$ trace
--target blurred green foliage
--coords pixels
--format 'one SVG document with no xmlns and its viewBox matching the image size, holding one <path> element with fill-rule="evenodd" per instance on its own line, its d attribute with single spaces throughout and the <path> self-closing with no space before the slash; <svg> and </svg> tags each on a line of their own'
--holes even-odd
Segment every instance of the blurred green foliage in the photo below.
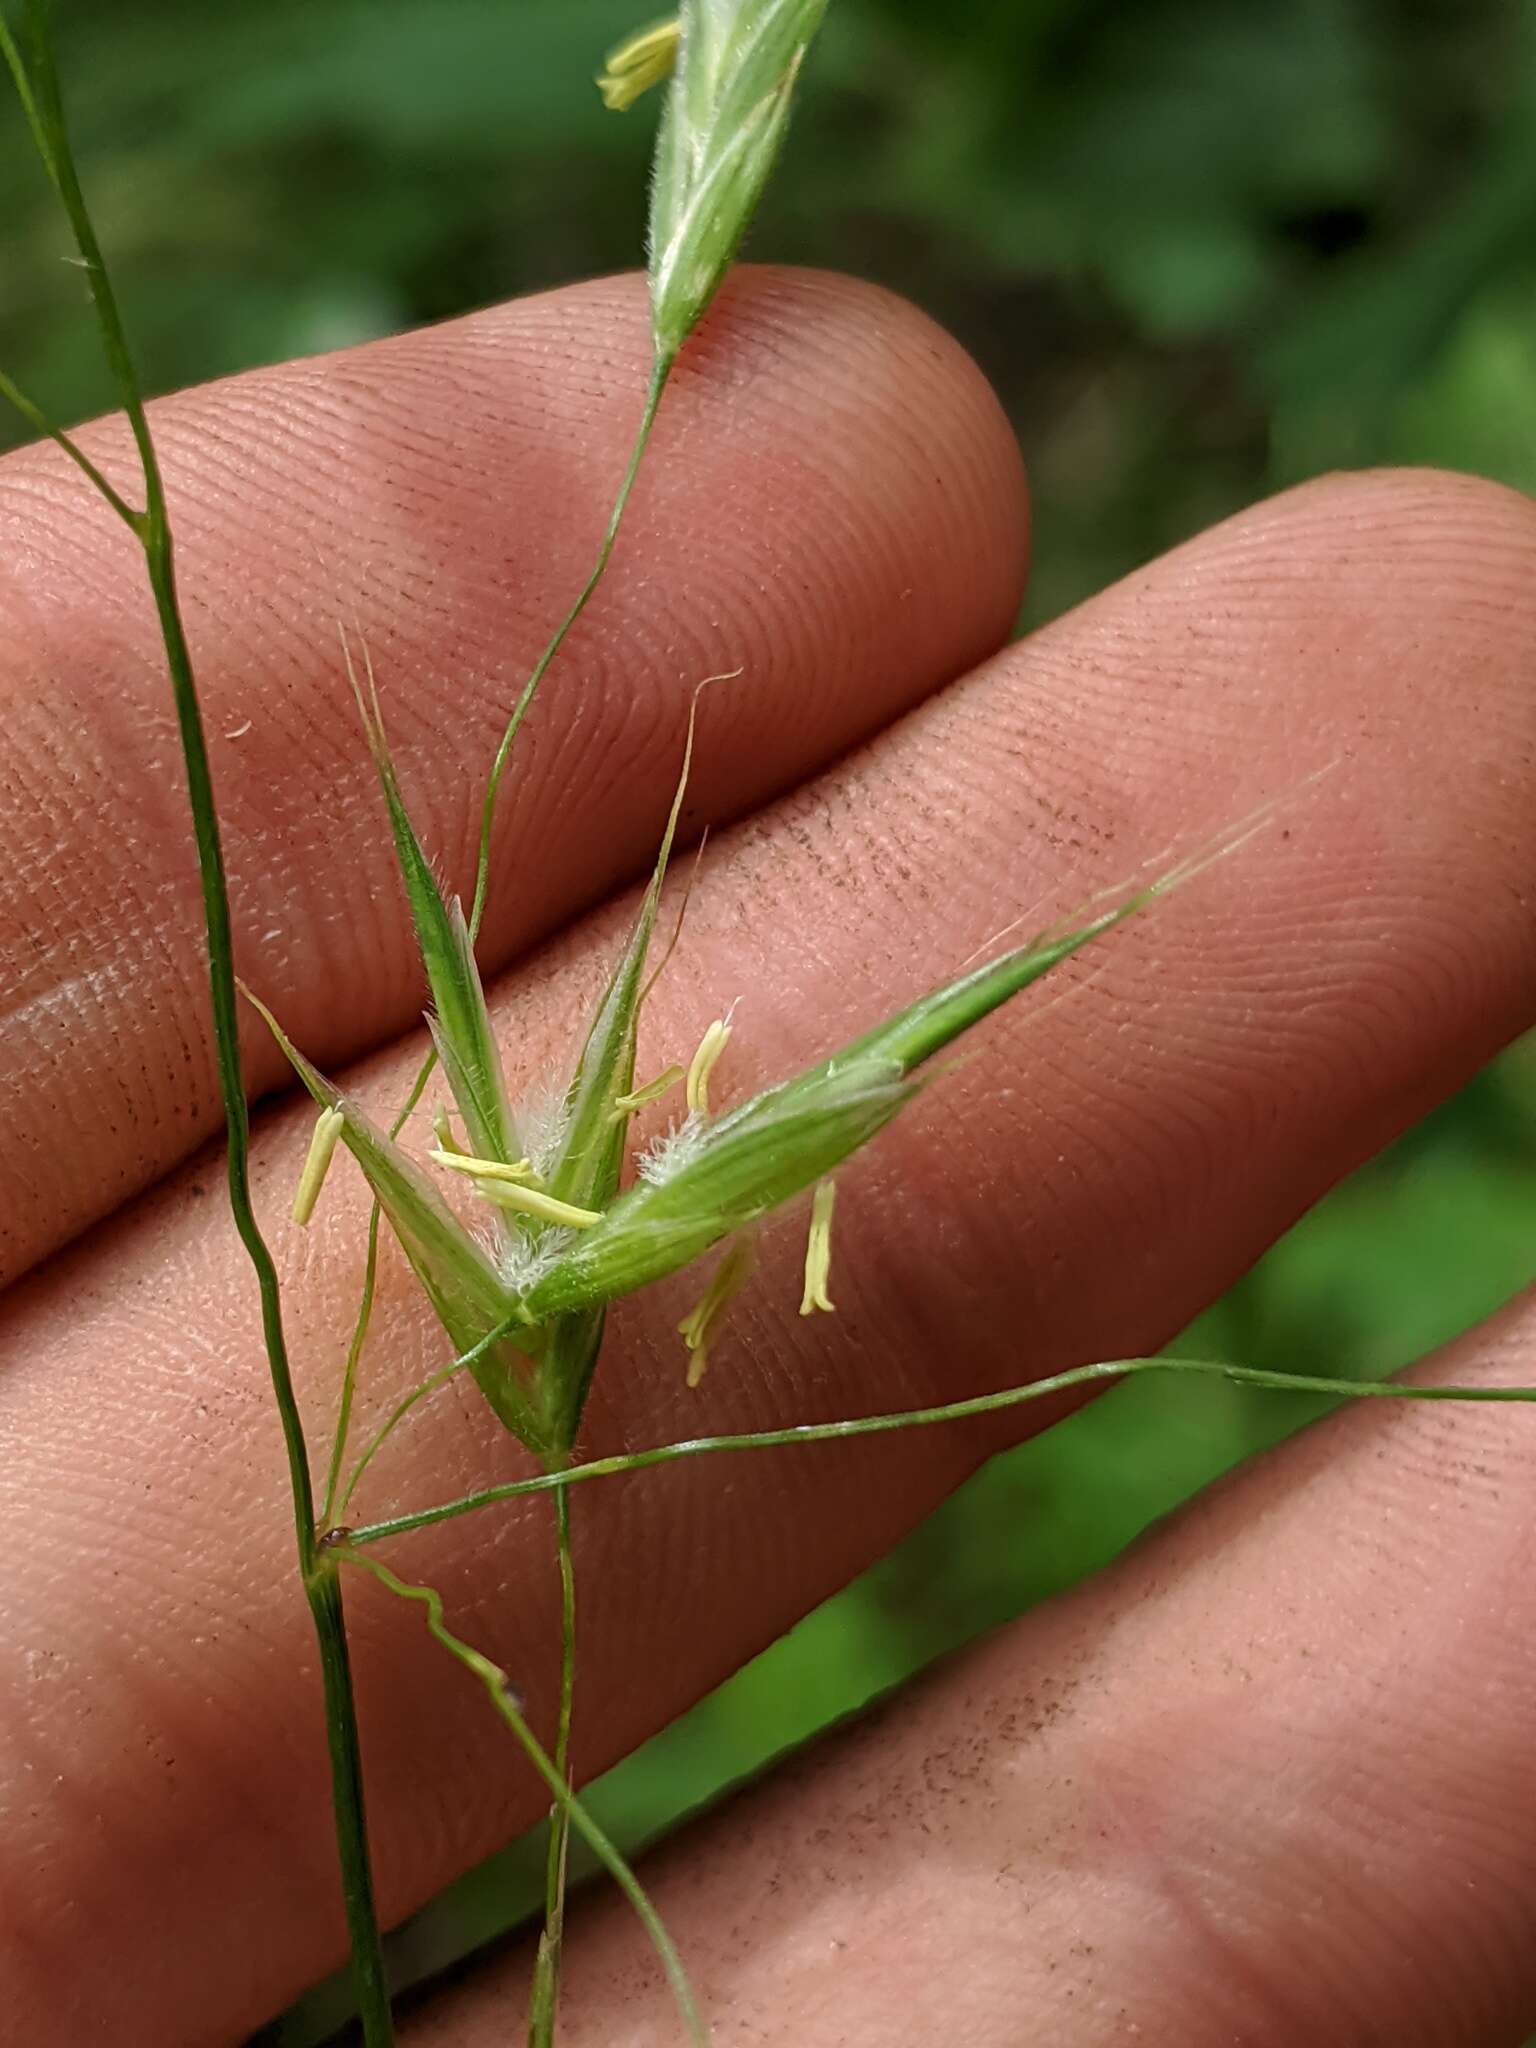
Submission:
<svg viewBox="0 0 1536 2048">
<path fill-rule="evenodd" d="M 959 333 L 990 373 L 1019 428 L 1034 476 L 1039 539 L 1028 617 L 1041 620 L 1262 492 L 1339 464 L 1440 462 L 1536 488 L 1536 11 L 1530 0 L 1033 0 L 837 0 L 753 252 L 858 270 L 916 298 Z M 624 0 L 279 0 L 218 10 L 199 0 L 58 0 L 58 23 L 83 160 L 152 386 L 163 388 L 347 342 L 636 260 L 650 118 L 604 116 L 590 82 L 598 54 L 648 10 Z M 1302 1404 L 1238 1389 L 1146 1383 L 1127 1388 L 985 1472 L 894 1556 L 605 1781 L 598 1802 L 624 1838 L 637 1841 L 938 1653 L 1089 1571 L 1210 1476 L 1304 1419 Z M 1189 1343 L 1252 1363 L 1374 1375 L 1453 1334 L 1530 1278 L 1536 1266 L 1536 1061 L 1519 1050 L 1320 1208 L 1202 1321 Z M 109 399 L 53 210 L 14 119 L 0 126 L 8 227 L 0 360 L 57 413 L 78 418 Z M 530 1898 L 535 1850 L 522 1844 L 417 1919 L 396 1944 L 402 1974 L 417 1976 L 494 1933 Z M 269 2036 L 292 2046 L 323 2037 L 345 2009 L 324 1995 Z"/>
<path fill-rule="evenodd" d="M 1527 487 L 1536 482 L 1536 118 L 1536 17 L 1525 0 L 1215 0 L 837 0 L 755 251 L 859 270 L 916 297 L 964 337 L 997 383 L 1029 450 L 1042 517 L 1032 617 L 1044 617 L 1267 488 L 1342 462 L 1421 460 L 1461 463 Z M 192 0 L 62 0 L 57 10 L 80 143 L 152 385 L 160 389 L 450 314 L 495 297 L 633 263 L 640 240 L 650 115 L 605 116 L 590 82 L 597 52 L 646 10 L 621 0 L 280 0 L 219 10 Z M 59 228 L 14 120 L 0 132 L 0 178 L 11 205 L 0 358 L 48 404 L 78 414 L 108 401 L 91 334 L 61 266 Z"/>
</svg>

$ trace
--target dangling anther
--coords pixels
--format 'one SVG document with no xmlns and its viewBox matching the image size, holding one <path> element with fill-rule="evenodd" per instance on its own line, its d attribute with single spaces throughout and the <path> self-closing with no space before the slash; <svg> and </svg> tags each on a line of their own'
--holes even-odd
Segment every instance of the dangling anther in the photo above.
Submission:
<svg viewBox="0 0 1536 2048">
<path fill-rule="evenodd" d="M 835 1201 L 835 1184 L 830 1178 L 819 1183 L 814 1193 L 805 1261 L 804 1290 L 799 1312 L 803 1317 L 817 1311 L 833 1312 L 835 1307 L 828 1294 L 831 1252 L 831 1231 Z"/>
<path fill-rule="evenodd" d="M 686 1384 L 691 1388 L 697 1387 L 707 1369 L 709 1347 L 713 1339 L 716 1324 L 749 1277 L 753 1262 L 751 1247 L 744 1240 L 737 1240 L 713 1273 L 699 1305 L 676 1326 L 690 1355 Z"/>
<path fill-rule="evenodd" d="M 708 1093 L 710 1078 L 732 1035 L 733 1028 L 729 1014 L 710 1023 L 689 1066 L 686 1079 L 686 1100 L 689 1111 L 700 1116 L 708 1115 Z"/>
<path fill-rule="evenodd" d="M 328 1170 L 345 1124 L 345 1114 L 340 1108 L 333 1107 L 322 1110 L 315 1125 L 306 1159 L 293 1200 L 292 1217 L 296 1224 L 306 1227 L 311 1220 Z"/>
</svg>

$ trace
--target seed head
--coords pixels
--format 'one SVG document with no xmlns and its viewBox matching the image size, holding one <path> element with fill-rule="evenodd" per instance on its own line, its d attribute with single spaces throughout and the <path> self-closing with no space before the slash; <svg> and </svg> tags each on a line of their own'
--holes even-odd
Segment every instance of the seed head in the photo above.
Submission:
<svg viewBox="0 0 1536 2048">
<path fill-rule="evenodd" d="M 826 0 L 688 0 L 681 12 L 675 71 L 658 144 L 651 221 L 651 278 L 654 339 L 659 357 L 670 361 L 699 320 L 721 282 L 752 217 L 785 133 L 793 90 L 805 53 L 825 14 Z"/>
</svg>

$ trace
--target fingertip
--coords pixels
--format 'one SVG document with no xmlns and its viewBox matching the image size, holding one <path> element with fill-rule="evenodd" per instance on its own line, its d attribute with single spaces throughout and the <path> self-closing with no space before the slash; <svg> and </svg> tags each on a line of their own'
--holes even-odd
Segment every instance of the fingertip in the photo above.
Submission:
<svg viewBox="0 0 1536 2048">
<path fill-rule="evenodd" d="M 883 513 L 888 543 L 911 575 L 903 600 L 973 617 L 977 639 L 997 645 L 1007 636 L 1023 595 L 1029 544 L 1029 508 L 1022 456 L 998 397 L 972 357 L 953 336 L 908 300 L 867 281 L 825 271 L 748 267 L 736 272 L 680 367 L 684 385 L 738 388 L 768 378 L 782 396 L 783 418 L 762 422 L 754 452 L 771 462 L 777 451 L 787 463 L 791 480 L 821 489 L 837 484 L 849 500 L 866 499 Z"/>
</svg>

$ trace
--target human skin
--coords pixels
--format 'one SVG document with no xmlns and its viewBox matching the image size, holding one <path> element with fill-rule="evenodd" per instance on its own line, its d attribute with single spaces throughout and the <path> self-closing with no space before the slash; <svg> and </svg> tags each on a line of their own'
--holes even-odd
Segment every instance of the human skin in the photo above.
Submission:
<svg viewBox="0 0 1536 2048">
<path fill-rule="evenodd" d="M 1536 1011 L 1536 509 L 1479 481 L 1416 472 L 1326 480 L 1225 523 L 1016 647 L 1004 647 L 1026 562 L 1026 496 L 1009 429 L 974 368 L 920 316 L 867 286 L 747 271 L 689 354 L 604 594 L 551 675 L 506 794 L 483 955 L 513 1086 L 563 1058 L 617 943 L 670 795 L 691 686 L 710 670 L 743 668 L 705 701 L 688 828 L 714 824 L 679 949 L 648 1010 L 641 1064 L 664 1064 L 739 998 L 721 1098 L 786 1072 L 948 975 L 1016 919 L 1042 924 L 1279 797 L 1270 829 L 977 1034 L 841 1184 L 834 1315 L 800 1321 L 796 1231 L 776 1230 L 701 1388 L 686 1390 L 675 1326 L 687 1283 L 621 1309 L 588 1415 L 588 1451 L 951 1399 L 1163 1342 L 1329 1186 L 1473 1072 Z M 1353 1412 L 1252 1470 L 1101 1580 L 1039 1614 L 660 1860 L 660 1895 L 723 2037 L 752 2042 L 1061 2041 L 1515 2043 L 1536 2023 L 1528 1705 L 1533 1696 L 1523 1409 Z M 126 541 L 48 450 L 0 464 L 0 919 L 11 938 L 0 1143 L 0 1532 L 9 1570 L 0 1751 L 0 1984 L 16 2041 L 234 2044 L 343 1955 L 315 1669 L 250 1284 L 221 1202 L 192 864 L 149 614 Z M 482 774 L 505 705 L 594 552 L 644 383 L 644 288 L 632 279 L 549 295 L 414 337 L 196 392 L 157 409 L 231 857 L 241 968 L 307 1049 L 385 1111 L 421 1058 L 419 977 L 335 636 L 339 619 L 367 638 L 417 822 L 457 887 L 469 880 Z M 1046 1418 L 670 1467 L 577 1496 L 581 1776 L 623 1755 L 899 1537 L 993 1451 Z M 381 1588 L 348 1582 L 380 1891 L 393 1921 L 538 1815 L 542 1797 L 483 1699 Z M 457 1628 L 502 1663 L 548 1728 L 557 1616 L 548 1503 L 526 1502 L 402 1540 L 390 1561 L 442 1589 Z M 307 1235 L 282 1221 L 311 1120 L 291 1099 L 258 1117 L 255 1183 L 283 1274 L 301 1398 L 322 1442 L 361 1271 L 365 1192 L 338 1172 Z M 444 1497 L 527 1468 L 470 1390 L 453 1389 L 377 1461 L 358 1515 Z M 675 2029 L 628 1927 L 602 1906 L 577 1916 L 567 2008 L 572 2043 L 666 2041 Z M 445 1355 L 408 1277 L 387 1258 L 363 1401 L 366 1424 Z M 505 2040 L 516 1954 L 407 2022 L 422 2043 Z M 1521 1311 L 1434 1371 L 1536 1381 Z M 282 1077 L 253 1031 L 252 1087 Z"/>
</svg>

